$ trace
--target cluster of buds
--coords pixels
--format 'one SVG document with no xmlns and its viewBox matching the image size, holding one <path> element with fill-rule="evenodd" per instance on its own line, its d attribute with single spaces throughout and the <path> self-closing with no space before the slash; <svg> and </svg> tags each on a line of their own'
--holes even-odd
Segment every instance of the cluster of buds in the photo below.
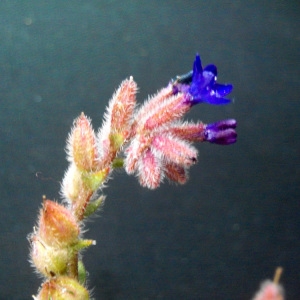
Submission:
<svg viewBox="0 0 300 300">
<path fill-rule="evenodd" d="M 34 231 L 29 237 L 31 245 L 31 260 L 37 271 L 43 275 L 47 279 L 42 286 L 38 295 L 35 299 L 89 299 L 89 293 L 83 285 L 85 280 L 84 278 L 84 269 L 79 275 L 78 268 L 78 257 L 80 250 L 96 243 L 92 240 L 85 240 L 80 238 L 80 226 L 72 212 L 64 206 L 53 201 L 44 199 L 37 226 Z M 76 279 L 82 278 L 81 283 Z M 61 294 L 60 298 L 54 295 Z"/>
<path fill-rule="evenodd" d="M 201 102 L 206 102 L 212 104 L 225 104 L 231 100 L 223 98 L 230 93 L 232 89 L 232 85 L 222 85 L 216 83 L 217 75 L 217 70 L 214 65 L 210 65 L 203 69 L 202 68 L 199 55 L 197 54 L 192 71 L 182 76 L 178 76 L 176 80 L 171 81 L 168 86 L 149 99 L 135 114 L 132 123 L 129 146 L 125 149 L 125 169 L 128 174 L 137 173 L 140 184 L 152 189 L 157 188 L 165 177 L 172 181 L 183 184 L 187 179 L 187 172 L 190 166 L 196 163 L 198 152 L 192 143 L 207 141 L 213 143 L 227 145 L 235 142 L 237 135 L 235 129 L 236 125 L 236 121 L 232 119 L 218 122 L 211 124 L 205 124 L 201 122 L 195 123 L 184 122 L 182 118 L 191 108 L 194 105 Z"/>
<path fill-rule="evenodd" d="M 75 121 L 67 142 L 67 153 L 70 164 L 62 183 L 61 193 L 63 197 L 63 204 L 44 199 L 37 226 L 29 237 L 31 244 L 31 260 L 37 271 L 46 278 L 35 299 L 89 299 L 89 294 L 85 286 L 85 271 L 81 259 L 80 250 L 94 244 L 94 241 L 82 239 L 81 234 L 84 219 L 96 211 L 105 198 L 97 193 L 104 185 L 115 168 L 123 166 L 128 174 L 136 174 L 141 185 L 153 189 L 157 188 L 164 178 L 183 184 L 188 180 L 188 169 L 197 162 L 198 153 L 192 142 L 207 142 L 224 145 L 233 144 L 236 140 L 236 121 L 232 119 L 216 122 L 211 124 L 184 122 L 183 117 L 196 103 L 206 102 L 212 104 L 225 104 L 231 101 L 225 97 L 232 91 L 232 85 L 217 84 L 217 68 L 213 65 L 202 68 L 199 55 L 197 54 L 192 71 L 173 80 L 167 86 L 151 97 L 139 109 L 136 104 L 137 85 L 132 77 L 122 82 L 109 103 L 102 126 L 96 135 L 89 119 L 82 113 Z"/>
</svg>

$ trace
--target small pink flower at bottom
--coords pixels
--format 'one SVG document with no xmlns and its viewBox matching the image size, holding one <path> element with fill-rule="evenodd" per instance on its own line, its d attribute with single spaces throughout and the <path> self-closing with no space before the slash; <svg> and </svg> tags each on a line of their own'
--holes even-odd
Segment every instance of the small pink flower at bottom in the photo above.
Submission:
<svg viewBox="0 0 300 300">
<path fill-rule="evenodd" d="M 281 285 L 278 284 L 269 280 L 263 282 L 259 291 L 255 296 L 253 299 L 254 300 L 284 300 L 284 291 Z"/>
</svg>

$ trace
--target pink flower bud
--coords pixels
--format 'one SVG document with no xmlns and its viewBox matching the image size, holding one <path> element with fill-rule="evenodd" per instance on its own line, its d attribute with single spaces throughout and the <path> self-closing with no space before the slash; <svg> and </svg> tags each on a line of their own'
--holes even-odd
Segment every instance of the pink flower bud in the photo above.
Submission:
<svg viewBox="0 0 300 300">
<path fill-rule="evenodd" d="M 111 164 L 116 155 L 120 150 L 124 143 L 132 133 L 131 132 L 133 117 L 136 101 L 137 84 L 135 82 L 131 76 L 128 80 L 124 80 L 110 101 L 105 116 L 105 120 L 98 134 L 98 148 L 100 156 L 99 165 L 104 168 Z"/>
<path fill-rule="evenodd" d="M 153 151 L 168 163 L 174 163 L 183 166 L 187 167 L 193 165 L 197 160 L 197 150 L 186 142 L 178 139 L 170 135 L 156 135 L 153 139 L 151 147 L 153 147 Z"/>
<path fill-rule="evenodd" d="M 169 126 L 165 131 L 166 132 L 186 141 L 193 142 L 201 142 L 205 140 L 205 130 L 206 126 L 204 123 L 200 122 L 195 124 L 196 123 L 186 123 L 188 122 L 182 123 L 178 122 L 174 123 Z"/>
<path fill-rule="evenodd" d="M 163 174 L 162 167 L 159 159 L 153 155 L 153 153 L 149 150 L 144 153 L 142 158 L 139 160 L 138 171 L 138 176 L 140 184 L 151 189 L 153 189 L 157 188 L 162 180 Z"/>
<path fill-rule="evenodd" d="M 143 154 L 150 146 L 151 139 L 144 136 L 137 136 L 131 143 L 129 147 L 126 149 L 125 168 L 126 172 L 129 174 L 133 174 L 137 169 L 137 164 L 138 160 L 142 157 Z"/>
<path fill-rule="evenodd" d="M 173 121 L 177 120 L 190 110 L 190 106 L 185 102 L 186 96 L 181 93 L 176 94 L 178 95 L 173 95 L 165 99 L 161 99 L 160 103 L 152 108 L 152 99 L 149 100 L 149 105 L 142 106 L 139 114 L 143 117 L 140 119 L 136 119 L 137 127 L 137 131 L 139 132 L 143 130 L 150 131 L 155 129 L 158 127 Z"/>
<path fill-rule="evenodd" d="M 163 112 L 166 107 L 166 104 L 170 106 L 170 102 L 175 103 L 174 99 L 178 99 L 178 97 L 174 98 L 173 95 L 174 97 L 173 87 L 171 83 L 167 87 L 163 88 L 145 102 L 136 113 L 134 122 L 136 127 L 142 128 L 147 122 L 148 121 L 150 127 L 151 125 L 153 117 L 153 116 L 160 112 L 164 113 Z M 169 100 L 171 99 L 172 101 Z"/>
<path fill-rule="evenodd" d="M 109 113 L 111 116 L 111 128 L 112 132 L 122 133 L 124 140 L 128 137 L 129 133 L 129 129 L 132 121 L 134 108 L 135 108 L 136 100 L 137 85 L 131 76 L 130 78 L 123 81 L 118 89 L 113 96 L 111 102 L 109 106 Z"/>
<path fill-rule="evenodd" d="M 96 170 L 98 166 L 98 155 L 96 147 L 96 140 L 94 131 L 90 123 L 90 120 L 82 113 L 74 122 L 74 126 L 68 139 L 67 146 L 67 150 L 70 161 L 75 163 L 78 168 L 82 170 L 88 170 L 86 171 Z"/>
</svg>

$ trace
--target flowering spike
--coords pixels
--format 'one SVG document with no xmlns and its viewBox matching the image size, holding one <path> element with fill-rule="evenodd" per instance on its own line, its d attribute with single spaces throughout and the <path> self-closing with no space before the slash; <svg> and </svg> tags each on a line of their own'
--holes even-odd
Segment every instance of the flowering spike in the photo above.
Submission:
<svg viewBox="0 0 300 300">
<path fill-rule="evenodd" d="M 141 185 L 153 189 L 157 188 L 164 178 L 183 185 L 187 180 L 189 168 L 197 162 L 198 150 L 190 143 L 207 141 L 212 143 L 228 145 L 236 141 L 236 121 L 232 119 L 209 124 L 185 122 L 181 120 L 194 104 L 205 102 L 212 104 L 225 104 L 231 100 L 225 98 L 232 90 L 232 85 L 217 84 L 217 69 L 215 65 L 202 66 L 200 57 L 197 53 L 193 66 L 193 70 L 175 79 L 147 100 L 138 110 L 136 106 L 136 98 L 137 86 L 132 77 L 123 81 L 110 100 L 102 127 L 95 136 L 90 119 L 82 113 L 74 122 L 74 126 L 67 140 L 67 153 L 70 164 L 65 174 L 61 188 L 61 193 L 64 198 L 65 206 L 46 199 L 41 210 L 38 225 L 30 236 L 31 250 L 31 260 L 39 272 L 46 277 L 38 295 L 34 299 L 71 300 L 75 299 L 84 300 L 89 298 L 89 294 L 83 285 L 86 280 L 86 272 L 81 259 L 81 250 L 97 243 L 93 239 L 81 239 L 82 222 L 100 207 L 104 200 L 104 196 L 98 197 L 98 190 L 102 188 L 115 168 L 124 167 L 127 173 L 136 175 Z"/>
</svg>

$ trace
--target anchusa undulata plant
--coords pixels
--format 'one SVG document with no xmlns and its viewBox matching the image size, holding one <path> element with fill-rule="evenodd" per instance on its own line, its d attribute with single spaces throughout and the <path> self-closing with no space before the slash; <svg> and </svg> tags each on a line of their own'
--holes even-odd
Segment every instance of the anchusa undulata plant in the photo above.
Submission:
<svg viewBox="0 0 300 300">
<path fill-rule="evenodd" d="M 45 279 L 35 299 L 46 300 L 53 299 L 90 299 L 90 294 L 85 284 L 86 274 L 81 255 L 81 250 L 97 243 L 93 240 L 83 239 L 82 234 L 84 220 L 98 209 L 104 201 L 104 196 L 99 196 L 98 192 L 111 176 L 113 169 L 123 167 L 128 174 L 135 174 L 140 184 L 151 189 L 157 188 L 166 179 L 183 185 L 187 180 L 189 168 L 197 162 L 198 151 L 192 144 L 196 142 L 207 142 L 223 145 L 228 145 L 236 142 L 236 122 L 233 118 L 208 124 L 200 122 L 191 122 L 183 121 L 183 117 L 194 105 L 204 102 L 217 105 L 231 102 L 226 97 L 232 90 L 232 84 L 217 84 L 217 69 L 213 64 L 202 68 L 199 55 L 196 55 L 192 71 L 177 77 L 145 102 L 141 107 L 136 106 L 137 83 L 130 77 L 123 81 L 110 100 L 102 126 L 96 134 L 93 129 L 90 120 L 83 112 L 76 120 L 67 140 L 67 154 L 69 165 L 61 185 L 62 204 L 44 198 L 37 224 L 29 238 L 31 245 L 30 257 L 35 268 Z"/>
</svg>

